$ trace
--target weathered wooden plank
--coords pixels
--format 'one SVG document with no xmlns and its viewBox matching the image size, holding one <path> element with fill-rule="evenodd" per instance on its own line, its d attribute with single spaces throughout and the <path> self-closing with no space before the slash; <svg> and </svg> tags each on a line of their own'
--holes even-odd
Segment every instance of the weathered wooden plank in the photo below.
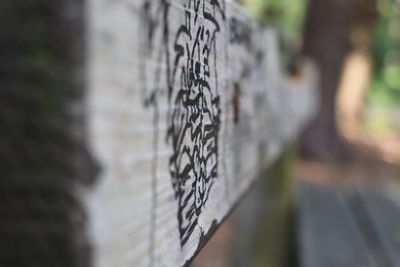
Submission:
<svg viewBox="0 0 400 267">
<path fill-rule="evenodd" d="M 338 189 L 304 183 L 300 185 L 299 209 L 299 238 L 300 258 L 301 266 L 310 267 L 320 267 L 318 266 L 332 267 L 381 266 L 376 264 L 375 258 L 371 254 L 363 236 L 359 229 L 359 225 L 355 221 L 347 202 L 340 189 Z"/>
<path fill-rule="evenodd" d="M 302 90 L 293 90 L 284 80 L 281 71 L 276 36 L 272 30 L 263 30 L 237 6 L 228 1 L 123 1 L 112 3 L 105 1 L 89 1 L 90 48 L 89 115 L 91 147 L 103 170 L 99 183 L 87 200 L 92 220 L 91 228 L 98 266 L 125 266 L 135 264 L 139 266 L 177 266 L 189 261 L 205 241 L 205 237 L 220 223 L 260 170 L 278 154 L 284 141 L 292 137 L 308 115 L 312 106 L 311 88 L 312 80 L 306 80 Z"/>
<path fill-rule="evenodd" d="M 2 87 L 0 105 L 5 116 L 1 118 L 1 171 L 9 179 L 2 181 L 2 209 L 5 215 L 0 226 L 2 255 L 0 265 L 81 266 L 183 266 L 192 259 L 260 172 L 276 158 L 287 141 L 293 138 L 312 112 L 314 106 L 313 89 L 316 78 L 311 66 L 307 65 L 302 82 L 294 83 L 287 80 L 282 72 L 277 36 L 274 30 L 262 28 L 236 4 L 223 0 L 98 0 L 52 1 L 41 0 L 23 1 L 17 0 L 12 3 L 1 2 L 0 11 L 4 33 L 1 37 L 0 68 Z M 12 30 L 15 24 L 21 24 L 17 31 Z"/>
<path fill-rule="evenodd" d="M 313 88 L 316 77 L 311 69 L 306 69 L 303 81 L 297 84 L 287 81 L 282 72 L 277 36 L 274 30 L 261 28 L 243 9 L 230 1 L 216 0 L 120 1 L 90 0 L 88 7 L 89 53 L 88 129 L 91 151 L 103 170 L 97 185 L 86 197 L 91 223 L 90 228 L 97 266 L 180 266 L 190 261 L 216 227 L 221 222 L 261 170 L 277 157 L 286 141 L 293 138 L 313 110 Z"/>
</svg>

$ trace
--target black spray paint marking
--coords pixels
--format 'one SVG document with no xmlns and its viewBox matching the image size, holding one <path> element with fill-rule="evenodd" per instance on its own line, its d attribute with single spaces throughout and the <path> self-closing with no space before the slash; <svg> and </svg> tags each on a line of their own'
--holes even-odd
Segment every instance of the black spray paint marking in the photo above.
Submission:
<svg viewBox="0 0 400 267">
<path fill-rule="evenodd" d="M 170 159 L 170 170 L 175 196 L 178 201 L 178 217 L 181 246 L 185 245 L 198 223 L 198 219 L 207 202 L 214 181 L 218 176 L 218 137 L 221 121 L 220 98 L 215 85 L 212 81 L 217 75 L 216 65 L 211 62 L 217 60 L 210 55 L 215 46 L 217 35 L 220 31 L 220 25 L 215 16 L 207 11 L 206 6 L 209 5 L 220 11 L 218 1 L 204 0 L 200 1 L 190 0 L 185 6 L 185 20 L 178 30 L 175 37 L 173 54 L 175 55 L 174 64 L 172 68 L 172 84 L 169 96 L 171 111 L 168 124 L 167 140 L 173 149 L 173 154 Z"/>
<path fill-rule="evenodd" d="M 207 202 L 214 181 L 218 175 L 218 138 L 221 121 L 220 99 L 217 88 L 216 45 L 216 39 L 220 29 L 220 20 L 224 20 L 225 15 L 219 0 L 188 0 L 184 6 L 185 10 L 184 21 L 173 33 L 169 23 L 169 4 L 165 1 L 146 1 L 143 7 L 143 22 L 148 42 L 146 47 L 147 53 L 141 53 L 142 57 L 152 53 L 153 47 L 158 44 L 153 38 L 158 28 L 162 30 L 162 39 L 160 44 L 164 47 L 163 56 L 159 57 L 159 64 L 155 71 L 159 71 L 163 64 L 166 73 L 168 101 L 169 109 L 167 122 L 168 126 L 166 141 L 172 148 L 173 153 L 169 162 L 169 171 L 171 175 L 172 184 L 178 204 L 178 221 L 181 245 L 184 246 L 198 224 L 198 219 Z M 160 85 L 149 89 L 148 85 L 149 81 L 145 81 L 145 86 L 143 102 L 145 106 L 152 106 L 157 114 L 157 96 Z M 161 74 L 155 74 L 156 84 L 161 81 Z M 158 136 L 154 136 L 154 142 L 158 143 Z M 213 14 L 209 13 L 208 7 L 212 7 Z M 163 13 L 161 22 L 156 19 Z M 154 123 L 157 131 L 158 121 Z M 174 39 L 169 41 L 170 34 Z M 144 66 L 144 72 L 149 70 Z M 153 244 L 150 249 L 154 249 L 154 239 Z M 147 62 L 145 57 L 142 62 Z M 146 79 L 146 73 L 142 77 Z"/>
</svg>

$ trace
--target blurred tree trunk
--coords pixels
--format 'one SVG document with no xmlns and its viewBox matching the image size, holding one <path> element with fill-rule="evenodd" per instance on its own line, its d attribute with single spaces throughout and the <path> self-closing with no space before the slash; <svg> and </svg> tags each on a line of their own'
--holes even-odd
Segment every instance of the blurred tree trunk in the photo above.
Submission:
<svg viewBox="0 0 400 267">
<path fill-rule="evenodd" d="M 344 61 L 351 48 L 350 39 L 350 35 L 357 9 L 356 0 L 310 0 L 306 20 L 304 36 L 303 51 L 304 55 L 313 58 L 320 73 L 320 105 L 318 113 L 313 121 L 305 131 L 301 137 L 300 150 L 303 157 L 308 158 L 322 160 L 336 160 L 345 156 L 343 142 L 338 133 L 335 117 L 335 97 L 341 74 Z"/>
<path fill-rule="evenodd" d="M 362 48 L 365 51 L 370 54 L 371 36 L 376 16 L 377 0 L 310 0 L 304 33 L 303 54 L 314 59 L 320 73 L 320 104 L 319 111 L 315 118 L 302 135 L 300 145 L 300 149 L 301 155 L 305 158 L 326 161 L 345 161 L 349 156 L 348 150 L 343 140 L 339 135 L 335 116 L 336 98 L 336 94 L 340 81 L 344 63 L 347 55 L 353 50 Z"/>
</svg>

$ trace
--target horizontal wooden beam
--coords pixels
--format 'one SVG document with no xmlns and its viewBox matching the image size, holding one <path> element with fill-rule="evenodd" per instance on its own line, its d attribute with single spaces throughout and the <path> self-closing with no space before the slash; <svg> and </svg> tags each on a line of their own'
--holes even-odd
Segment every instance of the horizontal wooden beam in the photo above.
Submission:
<svg viewBox="0 0 400 267">
<path fill-rule="evenodd" d="M 293 139 L 313 112 L 316 75 L 310 64 L 306 65 L 301 80 L 288 80 L 282 70 L 282 62 L 277 33 L 271 28 L 262 27 L 239 6 L 230 1 L 216 0 L 173 0 L 119 1 L 91 0 L 88 7 L 89 51 L 88 108 L 90 149 L 102 169 L 101 175 L 93 191 L 88 195 L 87 202 L 91 220 L 90 226 L 98 266 L 182 266 L 189 262 L 204 244 L 253 181 L 280 153 L 286 141 Z"/>
<path fill-rule="evenodd" d="M 0 3 L 0 16 L 4 21 L 0 26 L 4 33 L 0 38 L 0 84 L 5 89 L 0 91 L 1 129 L 0 169 L 7 179 L 2 180 L 0 206 L 5 215 L 0 226 L 0 247 L 9 252 L 0 254 L 0 265 L 81 266 L 113 267 L 136 266 L 184 266 L 190 262 L 261 172 L 278 157 L 286 143 L 294 138 L 313 113 L 317 75 L 311 64 L 304 64 L 301 79 L 288 79 L 283 71 L 277 31 L 261 26 L 238 5 L 228 0 L 55 0 L 16 0 L 11 3 Z"/>
</svg>

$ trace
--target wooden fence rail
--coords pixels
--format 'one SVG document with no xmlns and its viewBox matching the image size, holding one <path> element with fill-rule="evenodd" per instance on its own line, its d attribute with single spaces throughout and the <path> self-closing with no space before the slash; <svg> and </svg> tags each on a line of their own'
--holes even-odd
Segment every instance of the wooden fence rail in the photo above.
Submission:
<svg viewBox="0 0 400 267">
<path fill-rule="evenodd" d="M 0 154 L 1 162 L 5 163 L 4 172 L 9 178 L 2 190 L 7 201 L 2 201 L 5 210 L 12 210 L 9 223 L 3 222 L 0 231 L 11 238 L 0 240 L 2 248 L 7 241 L 11 252 L 0 259 L 9 265 L 18 262 L 46 262 L 50 266 L 96 266 L 100 267 L 149 266 L 183 266 L 190 262 L 256 178 L 278 157 L 286 143 L 295 137 L 314 111 L 315 101 L 316 74 L 311 65 L 305 63 L 301 80 L 292 81 L 283 74 L 277 33 L 274 29 L 261 26 L 238 5 L 228 0 L 125 0 L 28 1 L 17 0 L 0 8 L 0 16 L 5 18 L 5 41 L 1 46 L 1 83 L 6 89 L 0 103 L 5 118 L 0 121 L 5 133 L 3 140 L 5 149 Z M 16 237 L 29 223 L 36 231 L 26 245 L 35 249 L 27 253 Z M 12 222 L 19 222 L 23 226 L 12 235 L 9 228 Z M 20 23 L 16 32 L 6 27 L 14 23 Z M 22 194 L 8 195 L 11 190 Z M 53 244 L 66 244 L 63 249 Z M 60 264 L 59 258 L 70 259 Z M 28 203 L 43 203 L 39 207 Z M 23 258 L 15 256 L 23 251 Z M 7 60 L 14 55 L 18 60 Z"/>
</svg>

